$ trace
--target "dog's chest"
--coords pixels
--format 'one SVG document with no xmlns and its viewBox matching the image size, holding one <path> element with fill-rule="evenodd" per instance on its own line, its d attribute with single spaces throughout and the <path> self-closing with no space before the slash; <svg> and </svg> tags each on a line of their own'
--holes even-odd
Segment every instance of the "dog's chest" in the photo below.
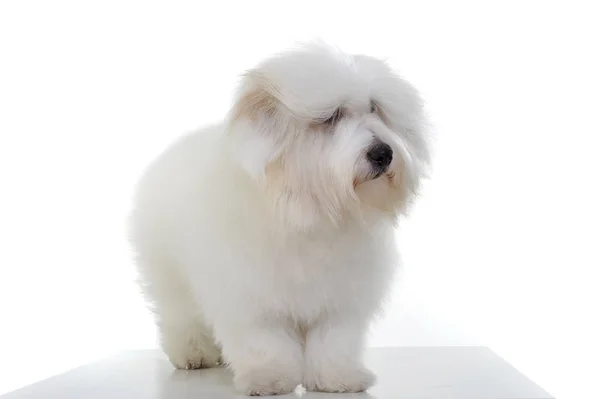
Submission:
<svg viewBox="0 0 600 399">
<path fill-rule="evenodd" d="M 283 312 L 289 312 L 300 318 L 309 319 L 316 317 L 328 309 L 338 309 L 342 307 L 358 308 L 366 305 L 371 292 L 381 292 L 391 276 L 389 271 L 393 261 L 387 247 L 367 237 L 355 236 L 348 236 L 323 241 L 313 240 L 298 241 L 283 248 L 277 254 L 268 272 L 269 294 L 273 306 L 279 308 Z"/>
</svg>

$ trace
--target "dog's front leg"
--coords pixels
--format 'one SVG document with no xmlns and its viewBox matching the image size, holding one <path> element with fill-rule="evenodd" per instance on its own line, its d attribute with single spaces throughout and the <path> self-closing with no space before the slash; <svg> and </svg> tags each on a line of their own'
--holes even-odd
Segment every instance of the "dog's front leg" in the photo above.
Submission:
<svg viewBox="0 0 600 399">
<path fill-rule="evenodd" d="M 234 384 L 238 390 L 248 395 L 259 396 L 268 395 L 285 394 L 294 390 L 296 386 L 302 383 L 302 377 L 303 357 L 301 339 L 295 329 L 278 320 L 243 320 L 224 320 L 216 326 L 225 358 L 234 372 Z"/>
<path fill-rule="evenodd" d="M 372 386 L 375 381 L 375 375 L 363 366 L 363 354 L 368 323 L 350 316 L 346 318 L 325 319 L 308 331 L 306 339 L 305 362 L 304 379 L 303 383 L 306 389 L 310 391 L 337 392 L 361 392 Z"/>
</svg>

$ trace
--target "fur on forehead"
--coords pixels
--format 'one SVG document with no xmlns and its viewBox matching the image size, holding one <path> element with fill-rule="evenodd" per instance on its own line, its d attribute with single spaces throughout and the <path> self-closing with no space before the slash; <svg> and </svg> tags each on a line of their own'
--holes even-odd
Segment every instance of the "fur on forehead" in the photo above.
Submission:
<svg viewBox="0 0 600 399">
<path fill-rule="evenodd" d="M 238 102 L 252 97 L 256 99 L 269 95 L 274 101 L 282 106 L 281 111 L 287 111 L 298 120 L 313 120 L 328 114 L 341 105 L 361 107 L 367 106 L 372 98 L 379 95 L 385 99 L 390 81 L 395 77 L 383 62 L 369 57 L 349 55 L 320 43 L 312 43 L 284 52 L 266 60 L 245 74 L 238 95 Z M 265 105 L 264 101 L 253 104 Z"/>
</svg>

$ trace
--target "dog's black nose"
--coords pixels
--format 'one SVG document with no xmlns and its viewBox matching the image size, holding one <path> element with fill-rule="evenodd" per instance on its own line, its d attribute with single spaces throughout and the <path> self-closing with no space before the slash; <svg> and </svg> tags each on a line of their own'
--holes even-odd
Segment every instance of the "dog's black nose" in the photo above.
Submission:
<svg viewBox="0 0 600 399">
<path fill-rule="evenodd" d="M 367 153 L 367 158 L 372 165 L 381 170 L 385 170 L 390 164 L 393 158 L 393 150 L 389 145 L 385 143 L 379 142 L 370 148 Z"/>
</svg>

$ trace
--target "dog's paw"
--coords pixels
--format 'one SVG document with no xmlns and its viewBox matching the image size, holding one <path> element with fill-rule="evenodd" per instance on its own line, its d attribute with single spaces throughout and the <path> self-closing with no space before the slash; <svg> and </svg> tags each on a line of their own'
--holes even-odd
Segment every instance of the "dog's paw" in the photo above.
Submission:
<svg viewBox="0 0 600 399">
<path fill-rule="evenodd" d="M 280 370 L 272 368 L 267 369 L 258 369 L 236 375 L 234 381 L 237 390 L 251 396 L 262 396 L 288 394 L 293 391 L 301 382 L 301 377 L 299 372 L 290 372 L 286 373 Z"/>
<path fill-rule="evenodd" d="M 373 386 L 376 381 L 375 375 L 367 369 L 363 368 L 349 368 L 346 366 L 341 366 L 338 368 L 331 368 L 310 377 L 305 377 L 304 385 L 308 391 L 316 391 L 336 393 L 351 393 L 362 392 Z"/>
<path fill-rule="evenodd" d="M 220 353 L 201 353 L 197 351 L 193 351 L 189 352 L 184 352 L 176 354 L 172 353 L 168 355 L 169 359 L 173 366 L 179 369 L 188 370 L 219 367 L 222 363 Z"/>
<path fill-rule="evenodd" d="M 170 362 L 178 369 L 189 370 L 201 369 L 206 368 L 213 368 L 221 366 L 219 361 L 214 361 L 209 359 L 201 358 L 181 360 L 174 360 L 173 358 L 169 358 Z"/>
</svg>

